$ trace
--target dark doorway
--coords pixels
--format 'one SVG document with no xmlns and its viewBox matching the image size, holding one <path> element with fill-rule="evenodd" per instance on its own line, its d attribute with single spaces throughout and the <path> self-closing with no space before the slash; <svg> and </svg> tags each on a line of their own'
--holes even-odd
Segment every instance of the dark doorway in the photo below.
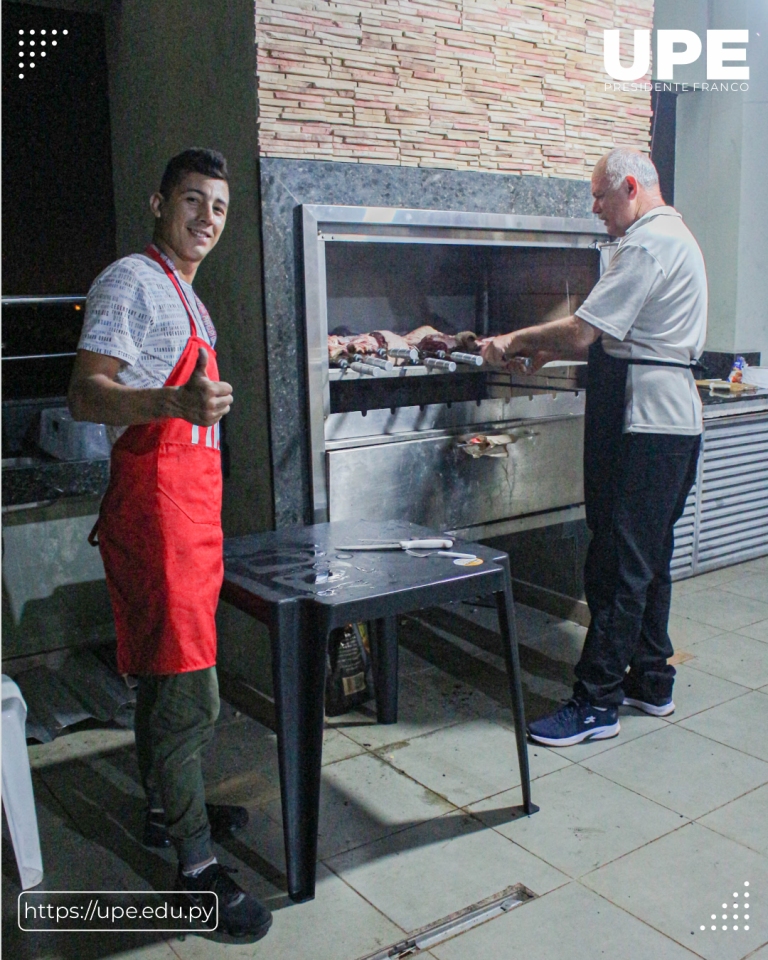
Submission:
<svg viewBox="0 0 768 960">
<path fill-rule="evenodd" d="M 676 107 L 677 93 L 669 91 L 656 90 L 652 91 L 652 127 L 651 158 L 658 171 L 662 196 L 668 205 L 674 205 L 675 140 L 676 136 Z"/>
<path fill-rule="evenodd" d="M 26 4 L 3 2 L 3 94 L 2 143 L 3 393 L 4 399 L 60 394 L 67 383 L 72 360 L 65 355 L 75 350 L 82 319 L 81 306 L 70 303 L 6 304 L 6 298 L 84 295 L 99 272 L 116 258 L 108 89 L 104 24 L 101 15 L 78 13 Z M 16 357 L 42 355 L 49 359 L 12 360 Z"/>
</svg>

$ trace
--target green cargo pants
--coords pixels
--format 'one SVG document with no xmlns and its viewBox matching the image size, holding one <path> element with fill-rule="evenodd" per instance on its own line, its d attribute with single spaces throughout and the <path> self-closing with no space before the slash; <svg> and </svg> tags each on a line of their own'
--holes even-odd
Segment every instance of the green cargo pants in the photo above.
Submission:
<svg viewBox="0 0 768 960">
<path fill-rule="evenodd" d="M 177 849 L 182 868 L 198 864 L 213 856 L 201 765 L 201 751 L 211 741 L 220 705 L 216 670 L 215 666 L 206 669 L 171 675 L 138 677 L 135 731 L 138 763 L 143 785 L 151 808 L 163 808 L 169 834 Z"/>
</svg>

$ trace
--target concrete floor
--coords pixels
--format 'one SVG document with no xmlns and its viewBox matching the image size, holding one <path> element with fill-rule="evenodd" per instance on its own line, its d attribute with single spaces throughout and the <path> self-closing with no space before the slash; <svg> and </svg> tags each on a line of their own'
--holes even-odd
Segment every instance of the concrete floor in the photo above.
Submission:
<svg viewBox="0 0 768 960">
<path fill-rule="evenodd" d="M 271 934 L 259 943 L 234 942 L 216 934 L 165 939 L 149 934 L 19 933 L 15 915 L 19 886 L 11 846 L 3 839 L 3 956 L 26 960 L 269 958 L 273 960 L 353 960 L 401 939 L 406 933 L 520 882 L 537 898 L 420 955 L 446 960 L 592 960 L 599 956 L 637 960 L 768 958 L 768 557 L 682 582 L 675 586 L 670 631 L 680 663 L 674 697 L 678 710 L 668 719 L 655 719 L 622 707 L 619 738 L 560 750 L 530 746 L 534 801 L 542 808 L 534 817 L 511 820 L 509 808 L 521 801 L 501 657 L 492 648 L 493 612 L 465 605 L 402 627 L 400 724 L 377 727 L 368 709 L 329 722 L 325 741 L 317 897 L 310 904 L 292 905 L 285 894 L 275 737 L 269 730 L 225 705 L 206 765 L 210 799 L 246 805 L 252 816 L 247 830 L 218 849 L 220 861 L 238 867 L 237 880 L 264 897 L 276 914 Z M 119 730 L 82 730 L 30 749 L 45 871 L 42 889 L 134 890 L 171 887 L 175 857 L 140 845 L 142 802 L 130 732 Z M 566 694 L 585 629 L 524 607 L 517 607 L 528 714 L 534 717 Z M 734 904 L 750 892 L 755 915 L 733 920 Z"/>
</svg>

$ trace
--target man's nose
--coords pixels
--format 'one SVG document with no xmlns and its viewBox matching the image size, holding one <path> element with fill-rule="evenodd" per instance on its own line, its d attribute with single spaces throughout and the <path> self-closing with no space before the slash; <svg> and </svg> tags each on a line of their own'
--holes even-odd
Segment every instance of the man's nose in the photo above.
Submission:
<svg viewBox="0 0 768 960">
<path fill-rule="evenodd" d="M 205 222 L 211 222 L 213 218 L 213 208 L 212 204 L 208 202 L 203 202 L 199 208 L 199 218 Z"/>
</svg>

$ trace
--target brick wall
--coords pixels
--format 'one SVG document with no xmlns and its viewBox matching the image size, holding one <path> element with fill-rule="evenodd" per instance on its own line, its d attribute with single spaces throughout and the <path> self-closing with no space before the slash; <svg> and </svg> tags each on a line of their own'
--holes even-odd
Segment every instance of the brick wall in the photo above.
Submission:
<svg viewBox="0 0 768 960">
<path fill-rule="evenodd" d="M 647 149 L 649 141 L 650 94 L 604 91 L 603 29 L 622 28 L 622 54 L 634 28 L 652 28 L 653 0 L 348 0 L 256 0 L 258 59 L 260 152 L 262 156 L 465 169 L 588 179 L 595 159 L 613 145 L 628 144 Z"/>
</svg>

